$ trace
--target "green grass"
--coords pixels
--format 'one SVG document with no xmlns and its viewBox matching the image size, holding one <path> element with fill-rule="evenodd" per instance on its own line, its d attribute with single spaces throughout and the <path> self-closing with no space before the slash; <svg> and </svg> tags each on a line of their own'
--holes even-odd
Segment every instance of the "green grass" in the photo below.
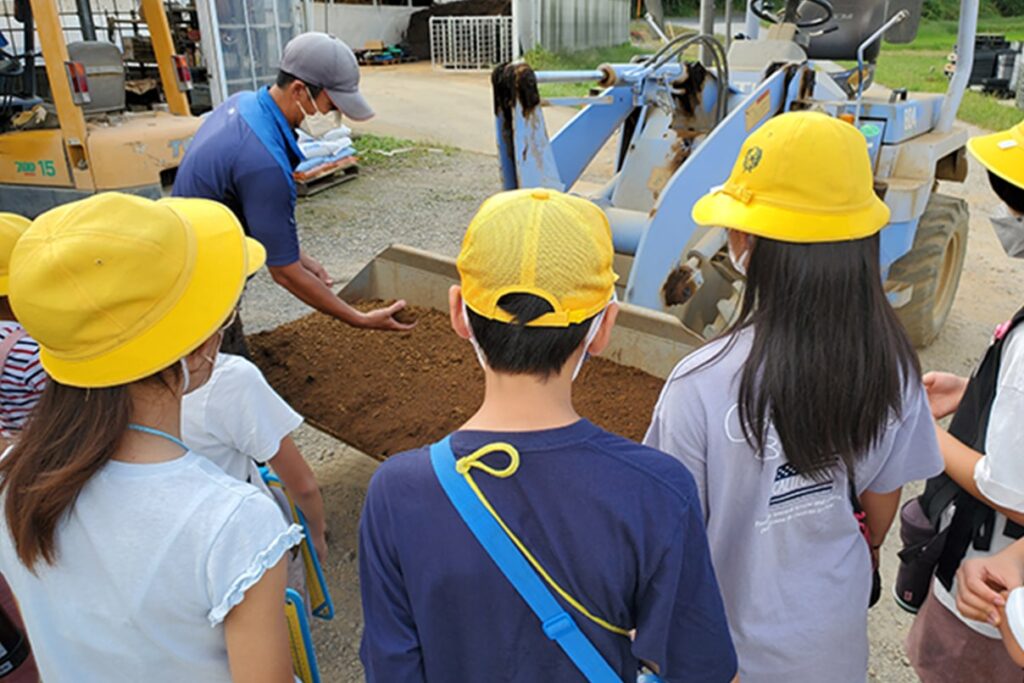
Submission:
<svg viewBox="0 0 1024 683">
<path fill-rule="evenodd" d="M 876 82 L 892 88 L 905 88 L 913 92 L 945 92 L 949 84 L 943 69 L 956 42 L 958 23 L 950 20 L 923 20 L 915 41 L 908 45 L 885 45 L 877 63 Z M 986 129 L 999 130 L 1012 126 L 1024 119 L 1024 112 L 993 97 L 969 89 L 965 94 L 958 116 L 962 120 Z M 979 20 L 979 33 L 988 32 L 1005 34 L 1009 40 L 1024 40 L 1024 17 L 987 17 Z"/>
<path fill-rule="evenodd" d="M 590 49 L 569 53 L 555 53 L 542 49 L 533 49 L 524 56 L 526 61 L 535 71 L 548 70 L 576 70 L 593 69 L 604 63 L 620 63 L 629 62 L 632 57 L 639 54 L 650 54 L 650 50 L 629 43 L 611 47 Z M 539 89 L 542 98 L 559 97 L 575 97 L 586 96 L 593 84 L 579 83 L 567 84 L 542 84 Z"/>
<path fill-rule="evenodd" d="M 913 43 L 906 45 L 888 45 L 885 49 L 904 51 L 933 50 L 950 51 L 956 42 L 959 22 L 951 20 L 922 20 L 916 39 Z M 1024 40 L 1024 16 L 1020 17 L 981 17 L 979 21 L 978 32 L 1005 34 L 1008 40 Z"/>
<path fill-rule="evenodd" d="M 894 50 L 890 48 L 885 49 L 878 62 L 875 80 L 889 87 L 903 87 L 912 92 L 928 92 L 941 93 L 946 91 L 949 82 L 942 71 L 946 61 L 946 52 L 917 52 L 905 50 Z M 969 90 L 965 94 L 959 113 L 959 119 L 990 130 L 1000 130 L 1012 126 L 1024 119 L 1024 112 L 985 94 Z"/>
<path fill-rule="evenodd" d="M 903 87 L 913 92 L 945 92 L 948 85 L 943 69 L 956 42 L 958 23 L 950 20 L 922 20 L 916 41 L 908 45 L 886 45 L 878 61 L 876 81 L 891 88 Z M 569 53 L 554 53 L 539 49 L 528 52 L 524 59 L 536 70 L 569 70 L 592 69 L 603 63 L 627 63 L 634 55 L 651 53 L 651 46 L 624 45 Z M 1023 112 L 990 96 L 969 90 L 964 97 L 959 116 L 964 121 L 991 130 L 1001 130 L 1024 120 Z M 979 32 L 1005 34 L 1009 40 L 1024 40 L 1024 16 L 1009 17 L 987 16 L 979 19 Z M 587 95 L 593 84 L 580 83 L 576 84 L 542 84 L 539 91 L 543 98 L 562 97 L 579 97 Z"/>
<path fill-rule="evenodd" d="M 364 133 L 354 138 L 353 143 L 362 166 L 384 166 L 417 159 L 440 150 L 446 154 L 451 153 L 452 149 L 444 146 L 391 137 Z M 394 155 L 385 154 L 398 150 L 407 150 Z"/>
</svg>

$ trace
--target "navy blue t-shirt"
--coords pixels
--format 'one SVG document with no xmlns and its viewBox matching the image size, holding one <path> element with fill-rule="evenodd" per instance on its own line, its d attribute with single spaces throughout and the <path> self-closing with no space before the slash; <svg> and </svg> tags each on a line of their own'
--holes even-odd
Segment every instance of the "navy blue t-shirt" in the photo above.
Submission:
<svg viewBox="0 0 1024 683">
<path fill-rule="evenodd" d="M 271 153 L 239 111 L 239 98 L 252 97 L 253 93 L 238 93 L 214 109 L 203 122 L 190 145 L 178 170 L 172 192 L 174 196 L 212 199 L 226 205 L 239 219 L 248 235 L 260 242 L 267 250 L 267 266 L 285 266 L 299 261 L 300 251 L 295 219 L 296 191 L 295 186 L 276 158 L 286 159 L 293 169 L 301 161 L 293 132 L 265 88 L 257 93 L 260 114 L 265 118 L 266 129 L 272 132 L 278 158 Z"/>
<path fill-rule="evenodd" d="M 700 503 L 692 475 L 673 458 L 615 435 L 583 420 L 564 428 L 526 433 L 456 432 L 450 441 L 457 458 L 495 441 L 509 442 L 519 450 L 522 464 L 513 476 L 501 480 L 474 469 L 474 479 L 496 510 L 553 578 L 590 612 L 623 629 L 636 629 L 636 641 L 601 628 L 563 602 L 564 607 L 624 681 L 635 681 L 640 660 L 657 663 L 666 682 L 723 683 L 732 680 L 738 667 L 710 558 Z M 371 481 L 360 526 L 360 578 L 365 622 L 361 656 L 369 683 L 483 681 L 560 682 L 585 680 L 559 646 L 545 636 L 535 615 L 493 563 L 447 499 L 434 474 L 426 448 L 393 456 L 380 467 Z M 508 461 L 504 454 L 486 455 L 484 462 L 501 469 Z"/>
</svg>

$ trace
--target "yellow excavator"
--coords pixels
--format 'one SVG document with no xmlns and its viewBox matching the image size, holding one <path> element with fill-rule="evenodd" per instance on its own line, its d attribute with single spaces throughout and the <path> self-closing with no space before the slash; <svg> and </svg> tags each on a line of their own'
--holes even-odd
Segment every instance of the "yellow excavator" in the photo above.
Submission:
<svg viewBox="0 0 1024 683">
<path fill-rule="evenodd" d="M 0 0 L 0 209 L 32 217 L 52 207 L 101 191 L 117 190 L 157 198 L 172 185 L 174 174 L 200 121 L 191 114 L 187 94 L 193 83 L 187 58 L 176 53 L 162 0 L 141 0 L 133 11 L 134 47 L 145 46 L 145 57 L 132 57 L 159 77 L 127 80 L 124 56 L 113 31 L 106 31 L 107 40 L 99 39 L 90 0 Z M 151 96 L 147 104 L 126 104 L 128 91 L 142 81 L 146 82 Z M 69 41 L 67 35 L 82 39 Z"/>
</svg>

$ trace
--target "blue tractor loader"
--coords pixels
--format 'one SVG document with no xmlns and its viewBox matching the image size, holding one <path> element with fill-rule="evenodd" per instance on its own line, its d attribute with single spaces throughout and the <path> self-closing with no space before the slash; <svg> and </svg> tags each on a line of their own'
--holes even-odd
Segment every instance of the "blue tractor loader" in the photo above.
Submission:
<svg viewBox="0 0 1024 683">
<path fill-rule="evenodd" d="M 593 70 L 536 72 L 523 62 L 500 66 L 492 73 L 499 157 L 504 188 L 540 187 L 571 191 L 592 160 L 610 140 L 617 146 L 613 179 L 588 195 L 605 210 L 612 227 L 621 282 L 620 300 L 680 319 L 691 344 L 697 345 L 722 331 L 734 313 L 744 284 L 725 254 L 725 230 L 696 227 L 690 210 L 699 197 L 726 179 L 745 138 L 774 115 L 807 108 L 846 119 L 862 132 L 874 166 L 876 190 L 891 209 L 891 221 L 881 234 L 881 264 L 889 296 L 916 345 L 925 346 L 935 339 L 948 315 L 955 296 L 967 246 L 968 214 L 966 202 L 937 192 L 938 181 L 962 182 L 966 176 L 965 131 L 956 125 L 956 115 L 970 76 L 979 0 L 962 0 L 957 44 L 961 46 L 958 67 L 945 94 L 917 94 L 871 86 L 882 42 L 911 42 L 916 35 L 923 0 L 752 0 L 747 9 L 746 34 L 726 48 L 712 35 L 687 35 L 668 40 L 657 52 L 624 64 L 602 64 Z M 537 85 L 558 82 L 594 83 L 590 97 L 550 99 L 550 103 L 581 106 L 577 115 L 552 137 L 546 129 Z M 687 49 L 699 45 L 704 59 L 687 61 Z"/>
</svg>

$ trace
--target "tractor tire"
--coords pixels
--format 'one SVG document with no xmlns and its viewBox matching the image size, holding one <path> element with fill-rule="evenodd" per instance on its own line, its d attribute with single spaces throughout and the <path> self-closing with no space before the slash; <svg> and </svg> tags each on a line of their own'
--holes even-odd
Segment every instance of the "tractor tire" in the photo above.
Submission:
<svg viewBox="0 0 1024 683">
<path fill-rule="evenodd" d="M 889 282 L 901 289 L 912 286 L 911 299 L 896 311 L 915 347 L 924 348 L 935 340 L 949 315 L 958 287 L 967 247 L 969 218 L 968 206 L 964 200 L 933 192 L 919 223 L 911 250 L 892 265 L 889 274 Z"/>
</svg>

